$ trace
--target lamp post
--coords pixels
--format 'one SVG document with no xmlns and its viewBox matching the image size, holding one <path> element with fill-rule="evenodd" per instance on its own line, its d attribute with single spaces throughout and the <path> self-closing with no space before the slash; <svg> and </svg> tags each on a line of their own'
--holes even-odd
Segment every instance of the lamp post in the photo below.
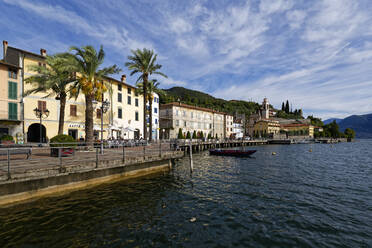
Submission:
<svg viewBox="0 0 372 248">
<path fill-rule="evenodd" d="M 100 107 L 99 108 L 101 112 L 101 145 L 100 143 L 101 149 L 101 154 L 105 153 L 104 152 L 103 135 L 103 114 L 107 112 L 110 106 L 110 102 L 106 99 L 107 100 L 103 100 L 104 99 L 104 95 L 102 94 L 102 102 Z"/>
<path fill-rule="evenodd" d="M 40 132 L 39 130 L 40 134 L 39 139 L 40 145 L 41 147 L 42 141 L 42 120 L 43 118 L 47 118 L 49 115 L 49 110 L 47 109 L 42 109 L 44 108 L 39 109 L 38 107 L 33 110 L 35 114 L 36 117 L 40 119 Z"/>
<path fill-rule="evenodd" d="M 163 128 L 162 130 L 163 134 L 162 132 L 163 136 L 162 134 L 163 141 L 165 138 L 165 129 Z"/>
</svg>

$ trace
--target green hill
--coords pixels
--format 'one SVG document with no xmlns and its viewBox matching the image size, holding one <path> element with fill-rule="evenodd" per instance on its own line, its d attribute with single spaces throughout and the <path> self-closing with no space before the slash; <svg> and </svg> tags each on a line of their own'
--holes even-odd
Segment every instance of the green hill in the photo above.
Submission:
<svg viewBox="0 0 372 248">
<path fill-rule="evenodd" d="M 208 94 L 198 91 L 188 89 L 181 87 L 174 87 L 172 88 L 163 90 L 163 93 L 160 93 L 160 103 L 165 104 L 165 103 L 176 102 L 179 100 L 183 103 L 191 105 L 213 109 L 215 110 L 232 114 L 237 113 L 249 115 L 255 112 L 259 109 L 260 105 L 258 103 L 239 100 L 232 100 L 228 101 L 220 98 L 216 98 Z"/>
</svg>

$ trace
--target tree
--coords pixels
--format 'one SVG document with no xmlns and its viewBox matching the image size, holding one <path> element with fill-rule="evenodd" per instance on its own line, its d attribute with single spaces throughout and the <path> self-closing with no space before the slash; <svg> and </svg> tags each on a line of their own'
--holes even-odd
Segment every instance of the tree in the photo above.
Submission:
<svg viewBox="0 0 372 248">
<path fill-rule="evenodd" d="M 287 99 L 285 107 L 285 111 L 288 115 L 290 112 L 289 105 L 289 101 Z"/>
<path fill-rule="evenodd" d="M 191 139 L 191 133 L 188 131 L 187 130 L 186 139 Z"/>
<path fill-rule="evenodd" d="M 195 129 L 192 136 L 192 139 L 197 139 L 197 135 Z"/>
<path fill-rule="evenodd" d="M 159 93 L 157 92 L 162 91 L 157 87 L 161 84 L 155 79 L 148 81 L 147 90 L 147 95 L 146 93 L 147 98 L 146 100 L 149 104 L 149 110 L 148 108 L 149 118 L 149 139 L 151 142 L 152 138 L 152 106 L 154 98 L 154 93 Z M 139 94 L 144 95 L 143 86 L 143 82 L 139 83 L 136 84 L 137 88 L 136 92 Z"/>
<path fill-rule="evenodd" d="M 285 106 L 283 101 L 282 104 L 281 110 L 284 111 L 285 111 Z"/>
<path fill-rule="evenodd" d="M 52 96 L 55 96 L 55 99 L 60 101 L 59 118 L 58 135 L 62 135 L 63 131 L 65 114 L 65 109 L 67 97 L 68 95 L 72 96 L 71 91 L 75 88 L 71 86 L 73 82 L 76 82 L 75 78 L 73 74 L 72 66 L 73 62 L 68 54 L 62 53 L 49 56 L 45 58 L 46 66 L 36 65 L 32 65 L 28 68 L 32 71 L 39 73 L 26 79 L 25 82 L 33 85 L 33 88 L 25 92 L 26 96 L 33 93 L 37 93 L 41 92 L 46 93 L 45 98 Z"/>
<path fill-rule="evenodd" d="M 208 133 L 208 134 L 207 138 L 210 139 L 211 139 L 212 135 L 211 137 L 211 133 Z"/>
<path fill-rule="evenodd" d="M 93 144 L 93 100 L 103 101 L 101 96 L 107 89 L 103 82 L 104 77 L 113 74 L 119 73 L 121 70 L 115 65 L 109 67 L 101 68 L 101 66 L 104 61 L 105 53 L 101 44 L 98 54 L 94 47 L 88 45 L 81 48 L 73 46 L 69 49 L 73 52 L 72 57 L 75 62 L 75 70 L 78 74 L 78 81 L 75 85 L 78 94 L 81 90 L 85 96 L 85 102 L 86 106 L 85 113 L 85 139 L 88 144 Z"/>
<path fill-rule="evenodd" d="M 161 72 L 158 71 L 162 66 L 156 63 L 157 54 L 154 54 L 153 50 L 149 50 L 145 48 L 142 50 L 138 49 L 134 50 L 131 50 L 132 54 L 128 58 L 129 62 L 126 62 L 125 65 L 131 72 L 130 74 L 131 76 L 138 73 L 142 74 L 138 77 L 137 82 L 143 82 L 143 88 L 144 110 L 144 120 L 146 119 L 146 107 L 147 93 L 147 89 L 149 78 L 149 76 L 153 74 L 157 74 L 167 78 L 167 76 Z M 144 121 L 144 128 L 143 126 L 144 132 L 144 139 L 147 139 L 147 135 L 146 128 L 147 130 L 146 121 Z"/>
<path fill-rule="evenodd" d="M 216 133 L 215 138 L 217 141 L 218 137 L 218 134 Z"/>
<path fill-rule="evenodd" d="M 178 139 L 184 139 L 183 132 L 182 133 L 182 128 L 179 128 L 178 137 Z"/>
<path fill-rule="evenodd" d="M 354 130 L 350 128 L 346 128 L 344 132 L 345 136 L 349 139 L 354 139 L 356 134 Z"/>
</svg>

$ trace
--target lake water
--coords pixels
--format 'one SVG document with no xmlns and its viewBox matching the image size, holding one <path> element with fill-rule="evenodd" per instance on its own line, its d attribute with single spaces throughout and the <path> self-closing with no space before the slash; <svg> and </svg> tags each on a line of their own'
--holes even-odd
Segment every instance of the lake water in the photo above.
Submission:
<svg viewBox="0 0 372 248">
<path fill-rule="evenodd" d="M 252 158 L 212 157 L 206 152 L 194 154 L 194 173 L 190 177 L 188 157 L 176 162 L 173 172 L 145 178 L 102 185 L 97 187 L 60 196 L 51 197 L 7 208 L 0 209 L 0 247 L 372 247 L 372 140 L 360 140 L 354 143 L 263 146 L 246 148 L 258 150 Z"/>
</svg>

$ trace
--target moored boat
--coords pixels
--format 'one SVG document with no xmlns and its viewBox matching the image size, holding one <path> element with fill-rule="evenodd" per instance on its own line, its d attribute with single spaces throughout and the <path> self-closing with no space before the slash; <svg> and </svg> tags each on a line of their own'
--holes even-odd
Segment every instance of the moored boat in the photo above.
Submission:
<svg viewBox="0 0 372 248">
<path fill-rule="evenodd" d="M 214 150 L 209 150 L 209 154 L 211 155 L 228 156 L 245 157 L 247 157 L 251 155 L 257 151 L 255 150 L 230 150 L 212 149 Z"/>
</svg>

